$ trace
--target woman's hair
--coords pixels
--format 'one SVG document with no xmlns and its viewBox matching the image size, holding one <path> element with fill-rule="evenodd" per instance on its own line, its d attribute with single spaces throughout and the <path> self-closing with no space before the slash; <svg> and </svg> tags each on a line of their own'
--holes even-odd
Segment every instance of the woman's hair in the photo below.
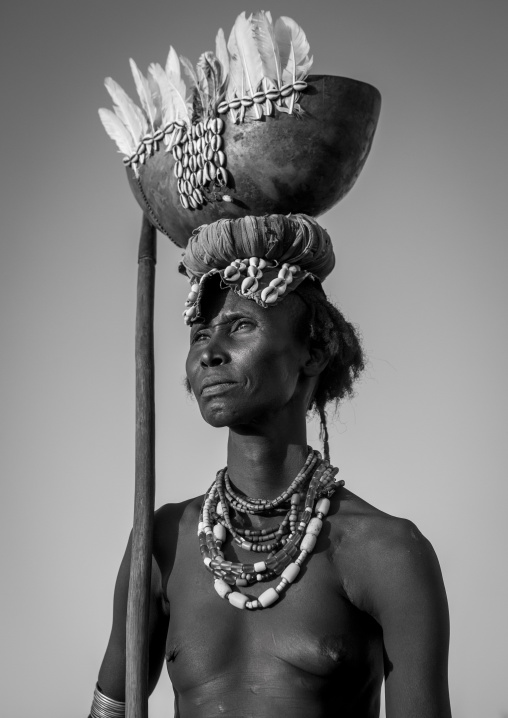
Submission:
<svg viewBox="0 0 508 718">
<path fill-rule="evenodd" d="M 313 410 L 319 415 L 321 423 L 321 437 L 324 447 L 325 458 L 328 458 L 328 434 L 326 418 L 326 407 L 331 401 L 337 406 L 342 399 L 353 394 L 353 385 L 365 366 L 364 356 L 357 330 L 327 298 L 321 288 L 309 278 L 293 291 L 293 295 L 297 295 L 305 307 L 298 312 L 295 319 L 297 335 L 300 340 L 322 350 L 330 358 L 320 377 L 309 411 Z"/>
</svg>

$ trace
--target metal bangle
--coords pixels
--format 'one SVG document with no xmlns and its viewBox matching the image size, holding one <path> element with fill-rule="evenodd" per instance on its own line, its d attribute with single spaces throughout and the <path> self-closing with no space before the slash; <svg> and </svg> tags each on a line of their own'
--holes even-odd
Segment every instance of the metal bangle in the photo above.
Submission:
<svg viewBox="0 0 508 718">
<path fill-rule="evenodd" d="M 90 718 L 125 718 L 125 702 L 116 701 L 108 697 L 100 691 L 98 684 L 97 683 L 94 693 L 93 701 L 90 713 Z"/>
</svg>

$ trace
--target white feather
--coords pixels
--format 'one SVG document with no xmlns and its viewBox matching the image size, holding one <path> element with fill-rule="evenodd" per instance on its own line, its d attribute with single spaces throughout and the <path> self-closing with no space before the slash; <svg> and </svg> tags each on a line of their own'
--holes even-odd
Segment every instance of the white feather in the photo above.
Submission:
<svg viewBox="0 0 508 718">
<path fill-rule="evenodd" d="M 245 78 L 245 83 L 247 88 L 253 97 L 263 77 L 263 67 L 260 54 L 256 43 L 254 39 L 253 28 L 250 18 L 246 18 L 245 11 L 237 17 L 233 30 L 235 34 L 238 51 L 238 55 L 241 61 Z"/>
<path fill-rule="evenodd" d="M 196 66 L 196 71 L 198 76 L 202 102 L 202 116 L 214 115 L 218 105 L 222 97 L 224 84 L 223 77 L 223 68 L 222 64 L 217 58 L 214 53 L 209 51 L 201 55 Z"/>
<path fill-rule="evenodd" d="M 282 74 L 279 50 L 269 12 L 260 11 L 253 14 L 251 21 L 253 28 L 253 34 L 261 59 L 264 77 L 276 83 L 277 88 L 281 86 Z"/>
<path fill-rule="evenodd" d="M 240 57 L 236 39 L 235 27 L 233 27 L 229 37 L 227 47 L 230 59 L 229 70 L 228 98 L 232 99 L 235 95 L 241 98 L 244 94 L 244 75 L 242 62 Z"/>
<path fill-rule="evenodd" d="M 131 156 L 136 151 L 136 146 L 131 134 L 127 128 L 115 113 L 108 109 L 101 108 L 98 112 L 103 125 L 109 137 L 115 141 L 120 152 L 127 156 Z"/>
<path fill-rule="evenodd" d="M 223 68 L 223 82 L 224 84 L 229 74 L 229 56 L 226 42 L 224 33 L 221 27 L 218 32 L 216 38 L 216 49 L 215 53 L 217 58 L 220 62 Z"/>
<path fill-rule="evenodd" d="M 114 104 L 114 110 L 116 114 L 127 128 L 131 134 L 135 143 L 138 143 L 141 138 L 146 132 L 148 128 L 146 118 L 141 110 L 115 81 L 111 78 L 105 78 L 105 86 L 113 100 Z"/>
<path fill-rule="evenodd" d="M 149 71 L 156 81 L 159 87 L 161 100 L 161 108 L 163 120 L 165 124 L 169 123 L 177 119 L 183 119 L 189 121 L 188 110 L 184 93 L 182 97 L 182 91 L 186 84 L 181 81 L 176 85 L 158 63 L 152 63 L 149 67 Z"/>
<path fill-rule="evenodd" d="M 183 69 L 186 73 L 191 84 L 193 88 L 199 87 L 199 83 L 196 71 L 190 60 L 184 56 L 180 56 L 180 62 Z"/>
<path fill-rule="evenodd" d="M 302 79 L 306 76 L 312 64 L 313 58 L 309 56 L 310 47 L 304 32 L 300 26 L 291 18 L 283 16 L 276 21 L 275 26 L 275 35 L 278 43 L 283 73 L 283 79 L 284 83 L 293 83 L 295 80 Z"/>
<path fill-rule="evenodd" d="M 179 83 L 181 79 L 181 71 L 180 62 L 178 56 L 176 52 L 171 45 L 166 62 L 165 69 L 166 74 L 170 77 L 175 84 Z"/>
<path fill-rule="evenodd" d="M 155 127 L 160 127 L 162 120 L 162 106 L 160 93 L 160 89 L 154 77 L 148 72 L 147 80 L 155 110 L 155 114 L 154 123 Z"/>
<path fill-rule="evenodd" d="M 153 101 L 152 94 L 147 78 L 144 77 L 132 57 L 129 61 L 133 77 L 143 110 L 144 110 L 153 132 L 155 129 L 155 121 L 156 109 Z"/>
<path fill-rule="evenodd" d="M 206 97 L 203 93 L 203 88 L 196 70 L 189 59 L 183 56 L 180 56 L 180 61 L 181 65 L 188 77 L 191 87 L 191 92 L 187 103 L 189 110 L 189 116 L 193 118 L 201 117 L 203 114 L 203 108 L 206 103 Z"/>
<path fill-rule="evenodd" d="M 170 47 L 166 64 L 165 71 L 170 83 L 173 87 L 178 97 L 178 103 L 181 107 L 185 115 L 181 115 L 188 117 L 189 113 L 188 111 L 187 88 L 186 83 L 182 77 L 180 61 L 176 52 L 172 46 Z"/>
</svg>

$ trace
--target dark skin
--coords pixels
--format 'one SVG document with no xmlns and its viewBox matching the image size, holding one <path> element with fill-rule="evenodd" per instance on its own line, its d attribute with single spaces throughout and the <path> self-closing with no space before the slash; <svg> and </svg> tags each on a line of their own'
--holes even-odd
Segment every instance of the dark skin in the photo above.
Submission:
<svg viewBox="0 0 508 718">
<path fill-rule="evenodd" d="M 155 687 L 165 660 L 175 690 L 175 716 L 182 718 L 210 718 L 227 715 L 236 718 L 377 718 L 381 683 L 385 676 L 387 718 L 450 718 L 447 666 L 449 628 L 447 602 L 439 565 L 431 545 L 411 522 L 384 514 L 344 488 L 336 492 L 315 549 L 298 578 L 278 603 L 262 611 L 239 611 L 217 595 L 199 554 L 196 532 L 202 496 L 180 504 L 169 504 L 156 511 L 150 628 L 150 691 Z M 229 426 L 227 469 L 237 490 L 253 497 L 273 498 L 288 486 L 303 464 L 306 454 L 306 412 L 327 358 L 296 337 L 293 329 L 297 298 L 290 298 L 267 311 L 229 291 L 216 291 L 208 296 L 204 321 L 193 326 L 186 371 L 203 418 L 214 427 Z M 128 546 L 116 583 L 113 628 L 98 682 L 105 694 L 120 701 L 125 697 L 125 626 L 130 550 Z M 228 538 L 224 550 L 227 559 L 250 561 L 253 555 L 232 546 Z M 242 589 L 254 597 L 277 582 L 268 582 Z M 251 517 L 252 526 L 267 527 L 275 519 Z M 213 468 L 205 483 L 212 483 Z"/>
</svg>

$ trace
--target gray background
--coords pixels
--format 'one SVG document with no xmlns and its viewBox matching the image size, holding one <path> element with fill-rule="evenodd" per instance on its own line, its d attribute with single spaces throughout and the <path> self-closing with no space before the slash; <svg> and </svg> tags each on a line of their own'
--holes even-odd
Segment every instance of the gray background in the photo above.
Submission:
<svg viewBox="0 0 508 718">
<path fill-rule="evenodd" d="M 381 120 L 367 167 L 351 194 L 322 220 L 334 238 L 339 265 L 325 288 L 361 330 L 370 362 L 354 401 L 343 406 L 331 432 L 332 456 L 349 488 L 388 513 L 411 518 L 433 542 L 443 566 L 452 616 L 450 675 L 454 718 L 499 718 L 508 716 L 506 669 L 508 582 L 506 574 L 506 361 L 507 79 L 507 2 L 491 0 L 346 0 L 336 3 L 273 0 L 269 10 L 294 17 L 307 33 L 315 59 L 314 72 L 351 76 L 375 84 L 384 96 Z M 2 24 L 1 201 L 1 455 L 2 639 L 0 643 L 2 714 L 11 718 L 68 718 L 86 715 L 110 627 L 112 589 L 132 517 L 134 400 L 133 347 L 137 244 L 141 213 L 129 192 L 120 158 L 98 122 L 97 107 L 111 105 L 101 82 L 109 74 L 134 94 L 127 59 L 132 56 L 144 70 L 150 61 L 164 61 L 170 43 L 195 62 L 200 52 L 212 48 L 218 27 L 228 32 L 242 6 L 232 2 L 185 3 L 113 1 L 33 1 L 11 4 Z M 225 461 L 225 434 L 205 426 L 181 386 L 188 333 L 180 318 L 187 285 L 175 272 L 179 254 L 166 238 L 160 238 L 157 291 L 158 505 L 201 493 Z M 164 674 L 151 702 L 153 718 L 172 715 L 170 683 Z"/>
</svg>

